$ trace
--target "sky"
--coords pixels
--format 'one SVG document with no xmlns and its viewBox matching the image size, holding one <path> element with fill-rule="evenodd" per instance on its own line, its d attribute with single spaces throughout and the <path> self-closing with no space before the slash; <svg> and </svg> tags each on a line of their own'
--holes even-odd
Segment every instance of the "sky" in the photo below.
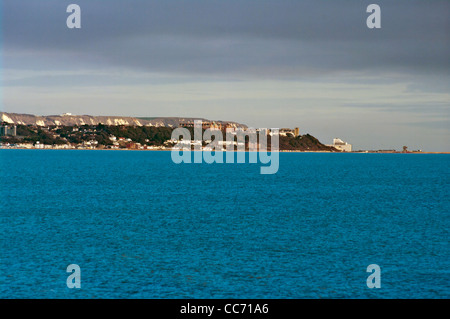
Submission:
<svg viewBox="0 0 450 319">
<path fill-rule="evenodd" d="M 2 89 L 0 110 L 8 112 L 47 115 L 64 113 L 98 115 L 151 117 L 164 116 L 191 117 L 236 121 L 256 128 L 299 127 L 302 134 L 310 133 L 328 145 L 336 136 L 352 144 L 354 150 L 401 149 L 405 145 L 411 150 L 450 151 L 450 1 L 380 0 L 290 0 L 69 0 L 3 0 L 1 12 L 1 77 Z M 381 7 L 381 29 L 368 29 L 366 7 L 373 2 Z M 81 29 L 69 29 L 66 24 L 68 4 L 77 3 L 81 9 Z"/>
</svg>

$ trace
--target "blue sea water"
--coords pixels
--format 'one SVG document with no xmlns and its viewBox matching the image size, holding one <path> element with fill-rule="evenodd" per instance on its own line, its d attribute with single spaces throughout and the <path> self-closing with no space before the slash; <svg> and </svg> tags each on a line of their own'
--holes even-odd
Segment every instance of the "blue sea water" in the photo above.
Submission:
<svg viewBox="0 0 450 319">
<path fill-rule="evenodd" d="M 275 175 L 260 175 L 260 164 L 173 164 L 169 152 L 132 151 L 33 150 L 0 150 L 1 187 L 0 198 L 0 298 L 358 298 L 450 298 L 449 222 L 450 202 L 450 155 L 426 154 L 362 154 L 280 153 L 280 169 Z M 81 289 L 69 289 L 66 284 L 68 264 L 78 264 L 81 269 Z M 370 263 L 381 266 L 381 289 L 369 289 L 366 283 Z"/>
</svg>

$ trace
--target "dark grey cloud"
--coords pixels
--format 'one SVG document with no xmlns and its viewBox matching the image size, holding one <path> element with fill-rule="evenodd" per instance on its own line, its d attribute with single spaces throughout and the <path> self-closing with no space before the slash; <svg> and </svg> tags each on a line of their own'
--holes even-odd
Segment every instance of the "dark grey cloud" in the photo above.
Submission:
<svg viewBox="0 0 450 319">
<path fill-rule="evenodd" d="M 5 0 L 3 6 L 3 46 L 5 54 L 5 66 L 30 68 L 97 67 L 118 66 L 144 71 L 176 73 L 242 75 L 265 77 L 295 78 L 340 71 L 365 71 L 396 70 L 407 74 L 422 73 L 443 73 L 448 75 L 450 67 L 449 1 L 376 1 L 382 8 L 382 28 L 378 30 L 369 30 L 364 23 L 368 15 L 365 9 L 372 1 L 325 1 L 321 0 L 297 1 L 276 0 L 271 1 L 243 0 L 218 1 L 212 0 L 105 1 L 93 0 L 61 1 Z M 79 4 L 82 10 L 82 30 L 68 30 L 65 24 L 68 15 L 64 10 L 72 2 Z M 19 58 L 18 52 L 31 54 L 28 58 Z"/>
</svg>

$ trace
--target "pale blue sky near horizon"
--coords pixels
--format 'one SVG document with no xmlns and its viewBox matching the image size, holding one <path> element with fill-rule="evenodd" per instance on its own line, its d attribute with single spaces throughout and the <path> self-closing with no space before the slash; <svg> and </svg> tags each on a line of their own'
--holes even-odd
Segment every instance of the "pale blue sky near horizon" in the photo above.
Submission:
<svg viewBox="0 0 450 319">
<path fill-rule="evenodd" d="M 330 143 L 335 136 L 354 145 L 354 149 L 401 149 L 403 145 L 426 151 L 450 151 L 450 1 L 390 0 L 299 1 L 295 0 L 159 0 L 145 1 L 59 0 L 23 1 L 3 0 L 1 21 L 2 81 L 1 111 L 45 115 L 65 113 L 148 117 L 165 116 L 197 117 L 240 122 L 253 127 L 299 127 L 302 133 L 310 133 L 324 143 Z M 71 2 L 81 6 L 81 29 L 68 29 L 66 8 Z M 381 6 L 381 29 L 368 29 L 366 8 L 372 2 Z"/>
</svg>

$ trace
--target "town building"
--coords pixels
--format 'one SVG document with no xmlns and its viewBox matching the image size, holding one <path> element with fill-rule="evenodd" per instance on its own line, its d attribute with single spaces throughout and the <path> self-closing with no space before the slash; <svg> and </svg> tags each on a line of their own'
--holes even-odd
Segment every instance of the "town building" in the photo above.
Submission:
<svg viewBox="0 0 450 319">
<path fill-rule="evenodd" d="M 282 136 L 298 137 L 300 135 L 298 126 L 297 127 L 293 129 L 287 128 L 281 128 L 279 131 L 279 135 Z"/>
<path fill-rule="evenodd" d="M 346 142 L 345 142 L 339 138 L 334 138 L 333 140 L 333 144 L 329 145 L 325 145 L 328 146 L 333 147 L 337 149 L 338 150 L 345 152 L 351 152 L 352 150 L 352 145 Z"/>
<path fill-rule="evenodd" d="M 16 136 L 17 134 L 17 129 L 16 125 L 12 126 L 7 125 L 3 125 L 1 126 L 0 127 L 0 136 Z"/>
</svg>

